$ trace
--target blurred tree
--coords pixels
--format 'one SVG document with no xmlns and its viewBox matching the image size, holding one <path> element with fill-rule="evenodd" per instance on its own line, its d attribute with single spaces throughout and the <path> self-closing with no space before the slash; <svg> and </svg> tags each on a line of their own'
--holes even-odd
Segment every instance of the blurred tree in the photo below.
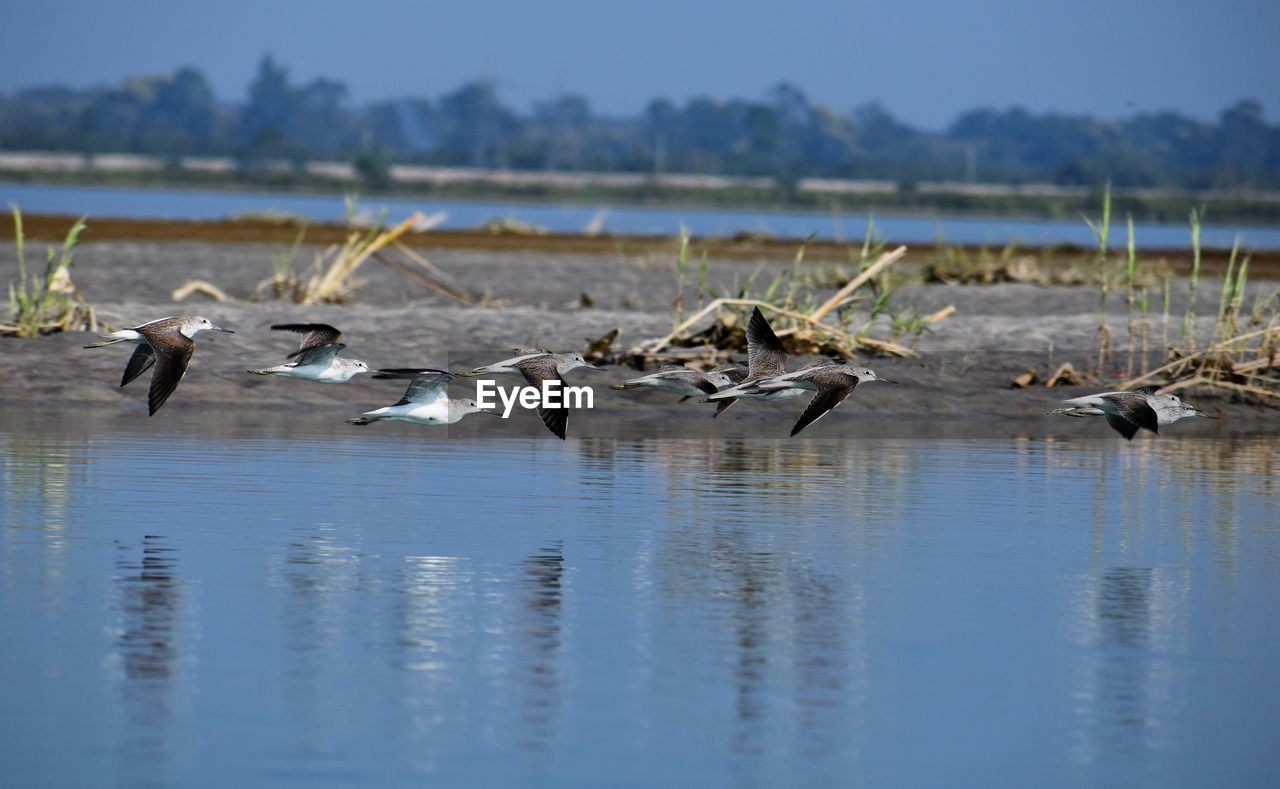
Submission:
<svg viewBox="0 0 1280 789">
<path fill-rule="evenodd" d="M 567 93 L 536 104 L 522 115 L 503 104 L 491 82 L 471 82 L 434 100 L 412 97 L 354 107 L 345 84 L 321 77 L 301 85 L 291 82 L 288 70 L 269 54 L 262 57 L 243 103 L 220 104 L 200 70 L 186 66 L 169 75 L 130 77 L 115 85 L 78 89 L 55 86 L 35 88 L 0 97 L 0 148 L 13 149 L 151 153 L 173 159 L 186 155 L 234 153 L 246 167 L 274 158 L 301 163 L 316 156 L 360 163 L 362 178 L 373 184 L 395 160 L 489 167 L 650 172 L 691 172 L 774 176 L 787 185 L 807 176 L 884 178 L 912 184 L 927 180 L 1042 181 L 1095 186 L 1109 180 L 1119 186 L 1233 186 L 1280 189 L 1280 126 L 1269 125 L 1259 103 L 1245 99 L 1225 109 L 1213 123 L 1170 112 L 1146 113 L 1122 120 L 982 107 L 962 114 L 942 133 L 913 129 L 876 102 L 842 114 L 814 101 L 795 85 L 780 82 L 755 100 L 698 96 L 679 104 L 656 98 L 635 118 L 597 116 L 585 97 Z"/>
<path fill-rule="evenodd" d="M 518 127 L 514 114 L 498 100 L 494 86 L 488 82 L 472 82 L 441 98 L 440 102 L 442 154 L 447 161 L 475 166 L 505 166 L 504 140 Z"/>
<path fill-rule="evenodd" d="M 1222 144 L 1218 180 L 1220 186 L 1260 186 L 1263 181 L 1262 173 L 1266 163 L 1271 134 L 1265 121 L 1261 104 L 1251 100 L 1242 100 L 1222 112 L 1220 118 Z"/>
<path fill-rule="evenodd" d="M 260 61 L 256 75 L 248 90 L 248 100 L 241 114 L 237 138 L 238 156 L 243 165 L 252 165 L 271 157 L 288 157 L 298 154 L 288 139 L 288 126 L 294 112 L 295 94 L 289 83 L 287 69 L 277 65 L 269 53 Z"/>
</svg>

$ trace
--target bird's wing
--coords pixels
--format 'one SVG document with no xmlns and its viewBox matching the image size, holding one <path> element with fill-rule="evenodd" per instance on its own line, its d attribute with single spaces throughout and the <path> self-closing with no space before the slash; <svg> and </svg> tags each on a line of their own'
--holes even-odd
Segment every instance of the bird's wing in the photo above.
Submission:
<svg viewBox="0 0 1280 789">
<path fill-rule="evenodd" d="M 478 370 L 484 369 L 505 368 L 519 367 L 522 365 L 547 356 L 548 352 L 537 350 L 528 350 L 514 349 L 515 356 L 478 368 Z"/>
<path fill-rule="evenodd" d="M 678 367 L 671 369 L 665 369 L 654 377 L 680 381 L 696 388 L 707 394 L 714 394 L 718 391 L 714 384 L 707 380 L 704 374 L 698 371 L 682 367 Z"/>
<path fill-rule="evenodd" d="M 154 415 L 178 386 L 186 371 L 193 354 L 195 346 L 194 341 L 177 331 L 154 332 L 143 330 L 141 332 L 151 345 L 155 355 L 155 370 L 152 375 L 148 397 L 149 415 Z"/>
<path fill-rule="evenodd" d="M 548 356 L 534 358 L 518 366 L 527 382 L 541 391 L 543 381 L 558 380 L 564 383 L 558 372 L 555 360 Z M 562 440 L 566 440 L 568 415 L 569 409 L 562 404 L 559 408 L 538 407 L 538 414 L 548 429 Z"/>
<path fill-rule="evenodd" d="M 786 373 L 785 366 L 786 353 L 780 341 L 757 306 L 749 321 L 746 333 L 748 345 L 748 359 L 749 377 L 763 377 Z"/>
<path fill-rule="evenodd" d="M 296 332 L 302 334 L 299 350 L 287 357 L 292 358 L 311 348 L 329 345 L 337 342 L 341 335 L 341 331 L 330 325 L 321 323 L 306 323 L 304 324 L 278 324 L 270 326 L 272 330 Z"/>
<path fill-rule="evenodd" d="M 1147 385 L 1130 389 L 1129 392 L 1138 394 L 1147 395 L 1153 394 L 1160 390 L 1163 387 L 1156 385 Z"/>
<path fill-rule="evenodd" d="M 123 387 L 138 377 L 152 366 L 155 362 L 155 354 L 148 344 L 138 344 L 126 365 L 120 386 Z"/>
<path fill-rule="evenodd" d="M 342 343 L 332 343 L 325 345 L 312 346 L 301 349 L 289 357 L 295 359 L 295 366 L 306 366 L 313 365 L 326 367 L 330 365 L 339 352 L 347 346 Z"/>
<path fill-rule="evenodd" d="M 1118 393 L 1109 395 L 1105 398 L 1117 408 L 1118 415 L 1107 414 L 1108 423 L 1119 432 L 1131 439 L 1137 428 L 1142 428 L 1158 434 L 1158 416 L 1149 403 L 1146 395 L 1135 393 Z M 1118 425 L 1116 421 L 1127 422 L 1135 426 L 1134 430 L 1128 433 Z"/>
<path fill-rule="evenodd" d="M 856 377 L 842 376 L 838 383 L 824 380 L 819 384 L 818 392 L 810 401 L 792 429 L 790 435 L 794 436 L 808 426 L 820 419 L 836 407 L 853 392 L 857 384 Z"/>
<path fill-rule="evenodd" d="M 1140 428 L 1136 423 L 1131 422 L 1125 418 L 1114 414 L 1106 413 L 1105 417 L 1109 425 L 1128 440 L 1132 440 Z"/>
<path fill-rule="evenodd" d="M 736 397 L 727 399 L 715 401 L 717 404 L 717 408 L 715 412 L 712 416 L 712 418 L 718 417 L 722 413 L 735 404 L 738 400 Z"/>
<path fill-rule="evenodd" d="M 395 405 L 430 402 L 438 398 L 455 376 L 447 371 L 425 368 L 393 368 L 379 370 L 371 376 L 376 379 L 410 379 L 410 383 L 401 399 Z"/>
</svg>

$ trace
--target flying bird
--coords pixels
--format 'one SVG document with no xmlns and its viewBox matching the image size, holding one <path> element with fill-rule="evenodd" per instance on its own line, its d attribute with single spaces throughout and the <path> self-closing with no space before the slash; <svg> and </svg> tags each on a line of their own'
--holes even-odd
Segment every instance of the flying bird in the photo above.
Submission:
<svg viewBox="0 0 1280 789">
<path fill-rule="evenodd" d="M 308 324 L 279 324 L 270 326 L 272 330 L 296 332 L 302 335 L 299 349 L 286 358 L 294 360 L 277 366 L 261 369 L 251 369 L 246 372 L 259 375 L 273 375 L 325 383 L 342 383 L 369 369 L 365 362 L 351 359 L 339 358 L 337 354 L 347 346 L 337 341 L 342 333 L 329 324 L 312 323 Z"/>
<path fill-rule="evenodd" d="M 758 388 L 764 392 L 790 389 L 803 390 L 808 389 L 817 391 L 791 430 L 792 437 L 830 412 L 850 395 L 858 384 L 876 381 L 893 384 L 898 382 L 881 377 L 873 371 L 864 367 L 841 365 L 824 365 L 815 367 L 808 367 L 796 372 L 759 382 Z"/>
<path fill-rule="evenodd" d="M 726 389 L 744 380 L 749 372 L 747 366 L 733 361 L 726 364 L 716 367 L 706 373 L 706 377 L 720 390 Z"/>
<path fill-rule="evenodd" d="M 126 343 L 137 346 L 126 365 L 120 386 L 123 387 L 154 366 L 148 397 L 149 416 L 155 414 L 177 387 L 184 376 L 195 349 L 194 336 L 202 331 L 233 332 L 215 325 L 207 318 L 200 316 L 170 316 L 100 337 L 100 341 L 83 346 L 87 349 Z"/>
<path fill-rule="evenodd" d="M 408 379 L 410 382 L 401 399 L 392 405 L 368 412 L 359 417 L 345 420 L 352 425 L 367 425 L 380 420 L 398 421 L 428 425 L 454 424 L 470 413 L 486 413 L 498 415 L 495 411 L 481 408 L 474 400 L 448 397 L 446 390 L 448 383 L 456 377 L 447 371 L 430 369 L 393 368 L 378 371 L 371 376 L 375 379 Z"/>
<path fill-rule="evenodd" d="M 564 381 L 562 376 L 573 369 L 584 368 L 598 371 L 603 369 L 585 361 L 580 353 L 553 353 L 542 349 L 518 350 L 513 357 L 459 374 L 463 377 L 478 377 L 492 375 L 502 375 L 522 377 L 532 386 L 541 390 L 544 381 L 558 381 L 563 385 Z M 563 405 L 554 408 L 538 405 L 538 413 L 547 428 L 562 440 L 566 439 L 569 408 Z"/>
<path fill-rule="evenodd" d="M 1076 417 L 1104 416 L 1110 426 L 1128 440 L 1132 440 L 1141 428 L 1158 435 L 1160 426 L 1171 424 L 1184 418 L 1193 417 L 1217 419 L 1214 415 L 1206 413 L 1183 401 L 1174 393 L 1158 394 L 1158 386 L 1146 386 L 1124 391 L 1114 391 L 1087 395 L 1062 401 L 1066 407 L 1052 410 L 1048 414 L 1058 414 Z"/>
<path fill-rule="evenodd" d="M 679 364 L 668 363 L 662 365 L 659 371 L 620 383 L 611 385 L 611 389 L 622 390 L 641 388 L 652 388 L 681 395 L 683 400 L 689 397 L 715 394 L 720 388 L 712 379 L 711 374 Z"/>
<path fill-rule="evenodd" d="M 718 416 L 743 397 L 771 401 L 785 400 L 802 395 L 804 391 L 788 388 L 765 392 L 756 391 L 754 384 L 760 380 L 786 374 L 785 362 L 787 354 L 780 341 L 758 307 L 755 307 L 749 320 L 746 333 L 748 348 L 748 374 L 736 385 L 722 390 L 705 398 L 709 402 L 717 402 L 718 406 L 713 418 Z"/>
</svg>

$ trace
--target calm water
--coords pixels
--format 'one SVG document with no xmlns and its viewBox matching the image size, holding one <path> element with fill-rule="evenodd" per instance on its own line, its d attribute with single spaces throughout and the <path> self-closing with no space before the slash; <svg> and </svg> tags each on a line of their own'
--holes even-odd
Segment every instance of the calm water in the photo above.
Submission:
<svg viewBox="0 0 1280 789">
<path fill-rule="evenodd" d="M 1273 440 L 912 440 L 777 441 L 451 440 L 422 432 L 313 437 L 180 422 L 128 427 L 40 424 L 0 411 L 0 633 L 0 784 L 7 786 L 531 786 L 1280 786 L 1275 750 L 1280 718 L 1280 451 Z"/>
<path fill-rule="evenodd" d="M 282 193 L 81 187 L 0 183 L 0 202 L 17 202 L 27 213 L 58 213 L 104 217 L 185 219 L 220 219 L 242 212 L 288 212 L 315 221 L 341 221 L 346 217 L 343 201 L 337 197 Z M 744 231 L 798 239 L 814 234 L 821 238 L 862 240 L 866 227 L 865 213 L 821 213 L 673 208 L 609 207 L 603 230 L 610 233 L 676 235 L 683 228 L 696 235 L 725 236 Z M 896 243 L 927 243 L 940 237 L 952 243 L 1005 245 L 1012 239 L 1031 245 L 1070 243 L 1092 247 L 1096 242 L 1083 220 L 1043 221 L 994 218 L 926 217 L 876 213 L 875 222 L 880 237 Z M 383 208 L 392 219 L 405 216 L 416 210 L 447 213 L 443 228 L 472 228 L 494 218 L 515 218 L 559 232 L 582 232 L 604 206 L 592 205 L 448 201 L 372 198 L 361 200 L 360 207 L 374 217 Z M 1280 227 L 1206 225 L 1201 235 L 1204 246 L 1229 248 L 1238 236 L 1245 249 L 1280 249 Z M 1138 224 L 1134 233 L 1140 248 L 1189 248 L 1190 234 L 1185 223 L 1168 225 Z"/>
</svg>

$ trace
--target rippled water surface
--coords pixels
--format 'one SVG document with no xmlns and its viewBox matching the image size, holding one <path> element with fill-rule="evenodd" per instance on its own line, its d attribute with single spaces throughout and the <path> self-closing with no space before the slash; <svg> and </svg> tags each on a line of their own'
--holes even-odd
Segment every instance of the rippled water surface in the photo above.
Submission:
<svg viewBox="0 0 1280 789">
<path fill-rule="evenodd" d="M 450 440 L 419 433 L 256 437 L 249 432 L 85 430 L 29 423 L 10 412 L 0 419 L 0 633 L 0 784 L 7 786 L 542 785 L 782 786 L 1280 786 L 1275 743 L 1280 726 L 1280 454 L 1273 440 L 991 441 Z"/>
</svg>

